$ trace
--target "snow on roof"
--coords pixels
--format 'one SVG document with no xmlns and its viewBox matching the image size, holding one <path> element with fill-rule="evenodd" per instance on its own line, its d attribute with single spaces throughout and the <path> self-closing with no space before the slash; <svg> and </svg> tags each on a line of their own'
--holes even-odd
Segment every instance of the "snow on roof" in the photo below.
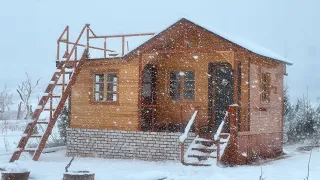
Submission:
<svg viewBox="0 0 320 180">
<path fill-rule="evenodd" d="M 209 28 L 205 26 L 200 25 L 193 22 L 184 18 L 183 19 L 203 28 L 210 32 L 219 36 L 227 40 L 253 52 L 257 54 L 277 60 L 285 63 L 289 65 L 292 65 L 292 62 L 290 62 L 285 58 L 267 49 L 248 40 L 241 37 L 231 36 L 229 33 L 228 35 L 222 32 L 221 32 L 214 28 Z"/>
<path fill-rule="evenodd" d="M 185 18 L 181 18 L 181 19 L 172 24 L 164 29 L 165 30 L 160 31 L 149 38 L 141 44 L 129 51 L 123 56 L 125 56 L 131 53 L 136 50 L 144 44 L 146 43 L 158 35 L 165 31 L 179 22 L 184 20 L 192 23 L 206 30 L 223 38 L 244 48 L 254 53 L 285 63 L 289 65 L 292 65 L 293 63 L 289 61 L 285 58 L 267 49 L 248 40 L 241 37 L 231 36 L 229 33 L 228 35 L 217 30 L 217 29 L 200 25 L 189 20 Z"/>
</svg>

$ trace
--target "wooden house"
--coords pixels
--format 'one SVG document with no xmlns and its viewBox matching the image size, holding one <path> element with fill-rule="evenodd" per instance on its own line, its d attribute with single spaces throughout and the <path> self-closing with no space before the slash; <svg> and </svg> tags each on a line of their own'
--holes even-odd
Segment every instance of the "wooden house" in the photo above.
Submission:
<svg viewBox="0 0 320 180">
<path fill-rule="evenodd" d="M 180 159 L 185 165 L 210 165 L 214 162 L 230 164 L 246 164 L 260 158 L 270 158 L 278 156 L 282 153 L 283 143 L 283 80 L 286 73 L 286 66 L 291 64 L 281 57 L 261 47 L 240 39 L 235 39 L 209 29 L 183 18 L 176 22 L 131 51 L 118 56 L 106 55 L 106 42 L 104 46 L 104 58 L 95 58 L 87 56 L 77 65 L 81 68 L 74 74 L 72 85 L 70 89 L 70 127 L 68 131 L 67 149 L 69 155 L 87 156 L 111 158 L 133 158 L 149 160 L 168 160 Z M 87 38 L 107 38 L 112 36 L 96 36 L 87 24 Z M 62 68 L 70 68 L 67 63 L 59 60 L 56 64 Z M 122 52 L 125 46 L 124 36 L 117 36 L 122 38 Z M 67 49 L 66 58 L 71 53 Z M 88 39 L 86 47 L 90 49 Z M 75 42 L 73 46 L 81 46 Z"/>
</svg>

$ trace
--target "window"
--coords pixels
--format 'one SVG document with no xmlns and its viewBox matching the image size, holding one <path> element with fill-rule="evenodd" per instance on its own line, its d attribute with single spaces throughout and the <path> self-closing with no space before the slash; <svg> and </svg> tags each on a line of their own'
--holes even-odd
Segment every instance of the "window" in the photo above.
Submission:
<svg viewBox="0 0 320 180">
<path fill-rule="evenodd" d="M 194 72 L 190 71 L 186 71 L 182 72 L 170 72 L 170 96 L 173 100 L 186 99 L 194 99 L 195 97 L 195 91 L 194 93 L 195 85 Z M 180 95 L 182 94 L 183 96 Z"/>
<path fill-rule="evenodd" d="M 116 73 L 112 72 L 107 72 L 109 73 L 98 73 L 94 74 L 94 101 L 103 102 L 116 102 L 118 98 L 117 95 L 119 94 L 117 93 L 118 87 L 118 79 Z"/>
<path fill-rule="evenodd" d="M 270 90 L 271 74 L 266 72 L 267 73 L 262 73 L 261 82 L 261 100 L 264 102 L 270 102 Z"/>
<path fill-rule="evenodd" d="M 174 100 L 178 100 L 180 97 L 180 79 L 179 72 L 171 72 L 170 75 L 170 97 Z"/>
</svg>

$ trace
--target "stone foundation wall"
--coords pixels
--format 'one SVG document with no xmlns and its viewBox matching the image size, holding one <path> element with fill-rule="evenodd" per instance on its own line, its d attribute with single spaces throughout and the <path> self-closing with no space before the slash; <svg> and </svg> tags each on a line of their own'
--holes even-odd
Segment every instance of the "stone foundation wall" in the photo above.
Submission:
<svg viewBox="0 0 320 180">
<path fill-rule="evenodd" d="M 68 156 L 98 157 L 106 158 L 125 159 L 130 159 L 153 160 L 159 161 L 164 160 L 180 160 L 180 146 L 179 137 L 181 133 L 152 132 L 128 131 L 105 130 L 85 129 L 73 129 L 69 128 L 67 131 L 67 152 Z M 194 133 L 189 133 L 189 136 L 185 143 L 185 150 L 195 137 Z"/>
</svg>

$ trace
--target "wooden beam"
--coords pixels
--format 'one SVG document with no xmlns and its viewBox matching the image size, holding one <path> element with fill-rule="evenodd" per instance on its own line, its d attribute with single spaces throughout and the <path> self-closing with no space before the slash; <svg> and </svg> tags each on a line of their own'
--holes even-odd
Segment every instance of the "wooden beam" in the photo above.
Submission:
<svg viewBox="0 0 320 180">
<path fill-rule="evenodd" d="M 124 52 L 125 42 L 125 37 L 122 37 L 122 56 L 124 56 Z"/>
<path fill-rule="evenodd" d="M 106 58 L 106 52 L 107 48 L 106 43 L 106 38 L 104 38 L 104 58 Z"/>
<path fill-rule="evenodd" d="M 114 50 L 106 49 L 93 46 L 88 46 L 88 48 L 100 50 L 102 50 L 105 51 L 103 50 L 110 52 L 117 52 Z M 72 42 L 67 42 L 70 44 L 79 46 L 84 47 L 86 47 L 86 45 L 80 44 L 76 44 Z M 67 43 L 65 40 L 63 40 L 59 42 Z"/>
<path fill-rule="evenodd" d="M 230 120 L 230 137 L 229 142 L 230 144 L 229 149 L 231 153 L 229 158 L 229 162 L 232 164 L 237 164 L 238 149 L 237 146 L 237 129 L 238 123 L 237 125 L 238 120 L 237 117 L 238 119 L 239 106 L 231 105 L 228 109 Z"/>
<path fill-rule="evenodd" d="M 101 38 L 114 38 L 127 37 L 142 36 L 150 36 L 156 34 L 154 33 L 141 33 L 137 34 L 127 34 L 117 35 L 113 35 L 101 36 L 89 37 L 90 39 Z"/>
</svg>

